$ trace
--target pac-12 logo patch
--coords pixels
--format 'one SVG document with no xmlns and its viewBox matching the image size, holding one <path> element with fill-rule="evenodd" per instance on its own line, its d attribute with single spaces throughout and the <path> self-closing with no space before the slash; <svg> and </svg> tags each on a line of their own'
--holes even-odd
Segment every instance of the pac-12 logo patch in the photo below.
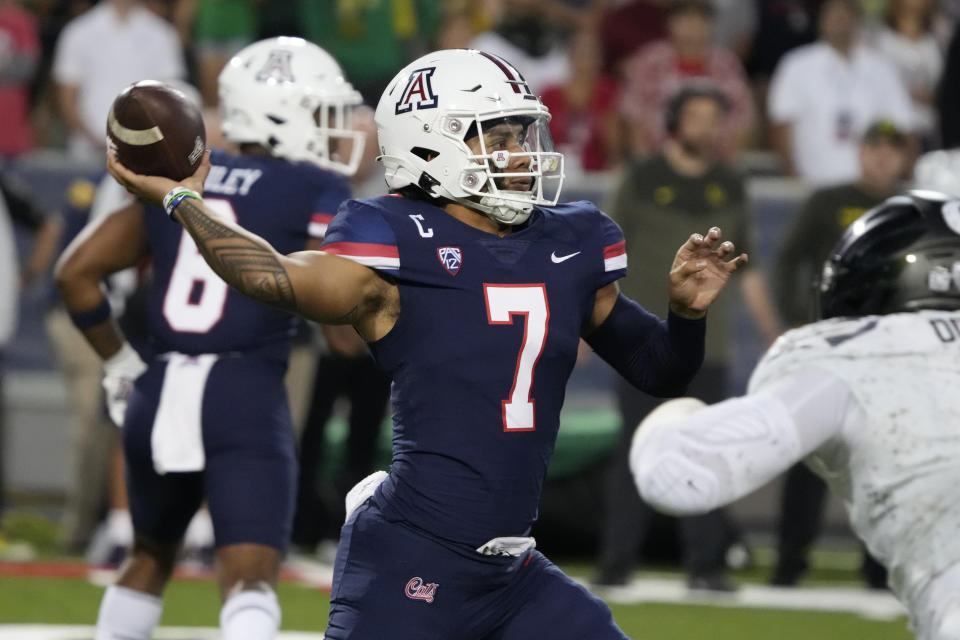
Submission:
<svg viewBox="0 0 960 640">
<path fill-rule="evenodd" d="M 419 577 L 413 577 L 407 583 L 405 589 L 405 593 L 408 598 L 418 600 L 422 600 L 428 603 L 433 603 L 439 584 L 437 583 L 425 583 L 423 579 Z"/>
<path fill-rule="evenodd" d="M 431 79 L 435 71 L 435 66 L 414 70 L 410 76 L 398 102 L 395 106 L 395 113 L 398 115 L 410 112 L 415 106 L 417 110 L 434 108 L 438 107 L 438 97 L 433 91 Z"/>
<path fill-rule="evenodd" d="M 437 249 L 439 259 L 445 268 L 451 275 L 456 276 L 461 268 L 462 262 L 462 250 L 458 247 L 441 247 Z"/>
</svg>

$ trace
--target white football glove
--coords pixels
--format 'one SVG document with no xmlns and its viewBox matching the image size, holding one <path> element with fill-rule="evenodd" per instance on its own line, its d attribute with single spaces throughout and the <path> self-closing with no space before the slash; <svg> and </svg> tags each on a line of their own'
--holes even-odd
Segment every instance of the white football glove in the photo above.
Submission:
<svg viewBox="0 0 960 640">
<path fill-rule="evenodd" d="M 103 363 L 104 376 L 102 384 L 106 394 L 106 399 L 109 416 L 116 426 L 122 427 L 128 399 L 133 389 L 134 381 L 148 368 L 138 354 L 126 341 L 119 351 Z"/>
</svg>

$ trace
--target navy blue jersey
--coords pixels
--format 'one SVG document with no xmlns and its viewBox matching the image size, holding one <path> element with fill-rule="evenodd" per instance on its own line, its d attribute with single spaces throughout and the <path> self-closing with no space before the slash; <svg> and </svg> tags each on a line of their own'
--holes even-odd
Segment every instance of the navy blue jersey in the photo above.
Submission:
<svg viewBox="0 0 960 640">
<path fill-rule="evenodd" d="M 574 365 L 581 329 L 593 310 L 596 290 L 626 274 L 623 236 L 616 224 L 587 201 L 534 210 L 527 225 L 503 238 L 472 228 L 430 204 L 396 196 L 346 201 L 330 225 L 323 250 L 367 265 L 391 276 L 399 288 L 401 312 L 395 326 L 386 336 L 370 345 L 376 360 L 393 375 L 392 403 L 394 416 L 393 460 L 389 479 L 380 489 L 387 504 L 415 525 L 444 538 L 476 546 L 494 537 L 526 535 L 536 517 L 541 487 L 556 438 L 566 383 Z"/>
<path fill-rule="evenodd" d="M 294 316 L 250 299 L 232 289 L 206 264 L 190 235 L 178 224 L 159 211 L 146 211 L 147 236 L 154 263 L 154 279 L 150 295 L 150 332 L 157 352 L 173 351 L 190 354 L 256 350 L 263 348 L 284 356 L 295 325 Z M 212 168 L 204 187 L 204 202 L 217 213 L 265 239 L 278 251 L 285 254 L 303 250 L 311 236 L 322 238 L 327 224 L 343 200 L 349 197 L 349 187 L 342 177 L 309 164 L 293 164 L 273 157 L 235 156 L 216 150 L 211 155 Z"/>
</svg>

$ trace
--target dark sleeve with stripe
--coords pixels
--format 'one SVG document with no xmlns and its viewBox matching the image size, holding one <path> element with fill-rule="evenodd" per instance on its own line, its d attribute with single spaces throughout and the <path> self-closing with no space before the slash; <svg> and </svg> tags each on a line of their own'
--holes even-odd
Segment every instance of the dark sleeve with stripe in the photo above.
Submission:
<svg viewBox="0 0 960 640">
<path fill-rule="evenodd" d="M 606 215 L 598 211 L 600 218 L 601 245 L 603 252 L 603 271 L 598 284 L 598 288 L 625 277 L 627 273 L 627 258 L 624 235 L 619 225 Z"/>
<path fill-rule="evenodd" d="M 401 267 L 398 243 L 394 231 L 377 208 L 358 200 L 346 200 L 341 205 L 337 214 L 329 224 L 321 250 L 359 263 L 378 270 L 396 274 Z"/>
</svg>

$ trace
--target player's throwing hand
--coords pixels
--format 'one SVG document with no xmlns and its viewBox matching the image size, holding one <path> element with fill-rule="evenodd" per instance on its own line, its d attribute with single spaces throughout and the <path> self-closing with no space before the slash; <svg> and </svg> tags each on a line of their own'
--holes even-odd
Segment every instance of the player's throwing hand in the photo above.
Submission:
<svg viewBox="0 0 960 640">
<path fill-rule="evenodd" d="M 705 236 L 698 233 L 693 234 L 678 250 L 669 275 L 670 285 L 670 308 L 676 314 L 687 317 L 702 317 L 709 306 L 724 287 L 730 275 L 748 261 L 748 255 L 744 252 L 732 259 L 727 260 L 735 251 L 735 245 L 729 241 L 721 241 L 721 229 L 713 226 Z"/>
<path fill-rule="evenodd" d="M 198 193 L 202 193 L 205 180 L 210 170 L 210 152 L 206 150 L 195 174 L 179 182 L 160 176 L 147 176 L 135 173 L 120 163 L 115 153 L 107 151 L 107 168 L 110 174 L 126 189 L 132 194 L 153 205 L 162 206 L 163 198 L 170 190 L 179 185 L 187 188 Z"/>
</svg>

